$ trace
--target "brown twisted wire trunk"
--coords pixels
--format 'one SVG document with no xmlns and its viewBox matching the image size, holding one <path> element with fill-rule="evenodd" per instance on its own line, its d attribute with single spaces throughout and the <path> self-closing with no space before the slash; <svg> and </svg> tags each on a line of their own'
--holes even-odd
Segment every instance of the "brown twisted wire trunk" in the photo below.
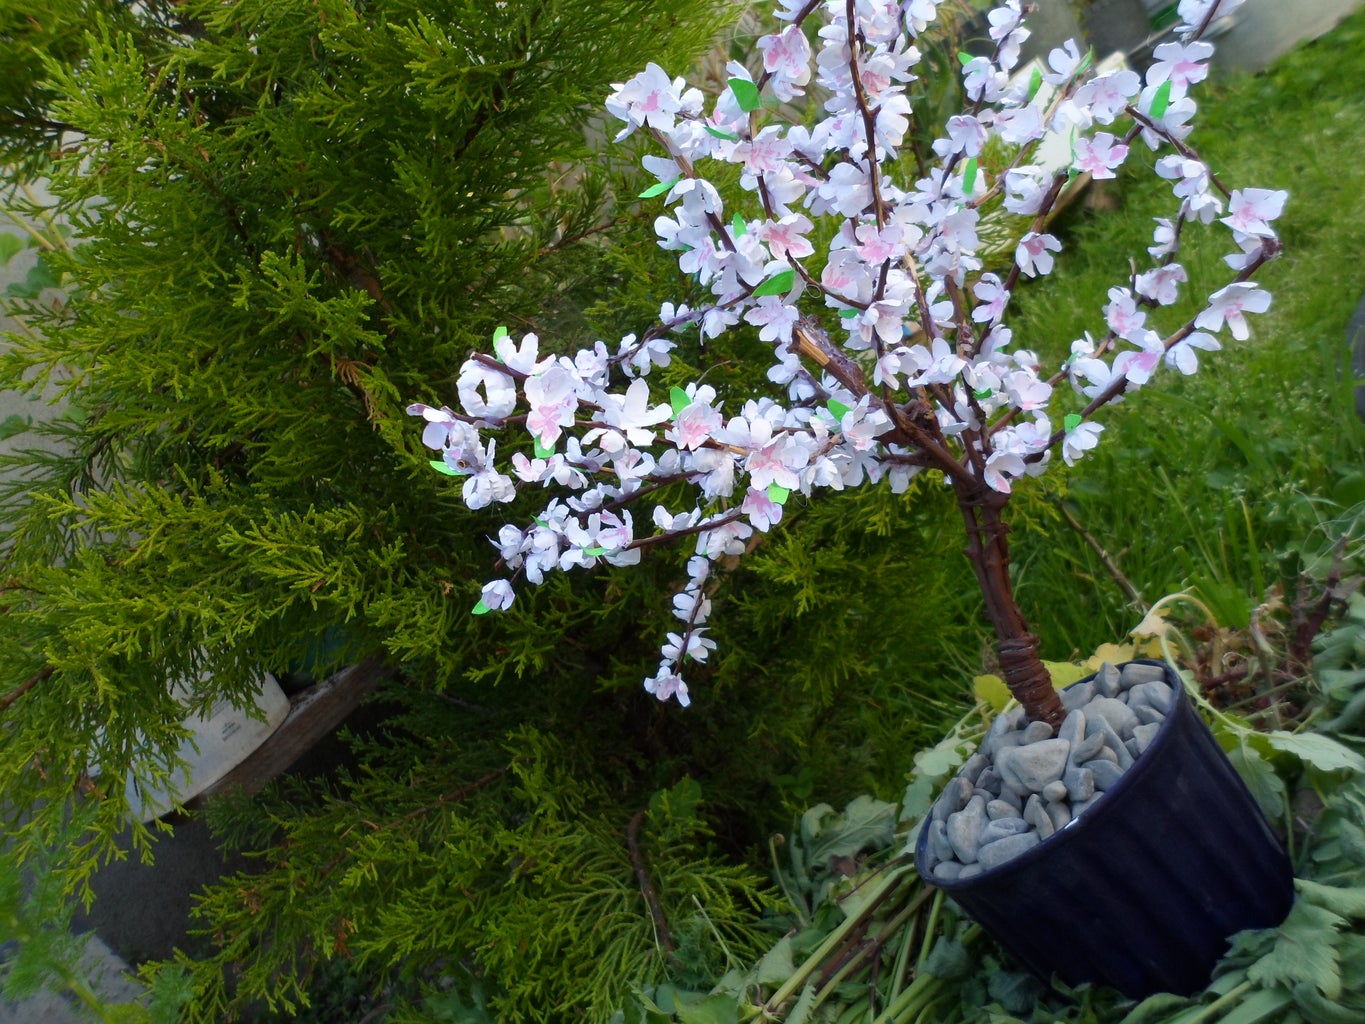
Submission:
<svg viewBox="0 0 1365 1024">
<path fill-rule="evenodd" d="M 1046 722 L 1056 730 L 1065 717 L 1065 710 L 1038 653 L 1038 638 L 1031 633 L 1014 597 L 1009 576 L 1008 527 L 1001 515 L 1009 497 L 981 486 L 970 488 L 954 478 L 954 491 L 966 525 L 967 545 L 964 551 L 976 575 L 985 603 L 985 614 L 995 631 L 1002 674 L 1007 687 L 1023 707 L 1029 720 Z"/>
</svg>

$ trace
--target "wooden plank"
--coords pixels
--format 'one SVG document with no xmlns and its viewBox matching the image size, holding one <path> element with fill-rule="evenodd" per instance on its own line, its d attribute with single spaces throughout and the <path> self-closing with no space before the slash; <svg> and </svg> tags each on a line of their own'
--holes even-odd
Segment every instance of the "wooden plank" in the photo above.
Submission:
<svg viewBox="0 0 1365 1024">
<path fill-rule="evenodd" d="M 314 745 L 337 728 L 360 703 L 377 689 L 380 682 L 394 674 L 376 658 L 361 664 L 347 668 L 292 696 L 290 709 L 285 719 L 266 741 L 221 779 L 187 802 L 186 809 L 197 810 L 216 795 L 234 790 L 254 794 L 287 769 Z"/>
</svg>

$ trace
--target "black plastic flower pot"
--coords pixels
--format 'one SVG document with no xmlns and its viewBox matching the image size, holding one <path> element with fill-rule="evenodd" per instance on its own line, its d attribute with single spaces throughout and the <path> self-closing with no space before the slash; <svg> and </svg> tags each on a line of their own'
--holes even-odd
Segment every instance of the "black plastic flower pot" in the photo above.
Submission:
<svg viewBox="0 0 1365 1024">
<path fill-rule="evenodd" d="M 1154 740 L 1103 798 L 1069 825 L 1017 858 L 967 879 L 931 880 L 1021 962 L 1047 982 L 1054 977 L 1071 986 L 1089 982 L 1108 985 L 1135 999 L 1164 991 L 1188 996 L 1204 987 L 1234 932 L 1277 926 L 1294 901 L 1292 869 L 1284 849 L 1253 798 L 1190 701 L 1172 668 L 1162 665 L 1177 696 Z M 929 821 L 924 822 L 916 846 L 916 866 L 927 880 Z"/>
</svg>

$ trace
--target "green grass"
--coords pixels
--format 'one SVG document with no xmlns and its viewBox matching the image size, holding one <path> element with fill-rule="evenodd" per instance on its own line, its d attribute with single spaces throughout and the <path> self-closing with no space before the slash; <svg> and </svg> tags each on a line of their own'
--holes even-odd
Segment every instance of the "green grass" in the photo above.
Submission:
<svg viewBox="0 0 1365 1024">
<path fill-rule="evenodd" d="M 1305 551 L 1320 550 L 1365 494 L 1365 431 L 1354 413 L 1345 328 L 1365 286 L 1365 166 L 1360 159 L 1365 122 L 1365 15 L 1362 11 L 1328 36 L 1295 50 L 1263 74 L 1225 80 L 1198 94 L 1201 109 L 1191 141 L 1228 186 L 1287 189 L 1291 197 L 1279 226 L 1286 251 L 1256 279 L 1275 296 L 1270 314 L 1253 318 L 1251 340 L 1240 344 L 1223 335 L 1224 351 L 1202 356 L 1200 372 L 1190 379 L 1168 372 L 1108 417 L 1101 447 L 1069 473 L 1059 468 L 1016 502 L 1019 597 L 1053 658 L 1119 638 L 1139 617 L 1089 544 L 1058 515 L 1050 502 L 1060 501 L 1111 555 L 1148 603 L 1188 585 L 1221 599 L 1229 614 L 1244 613 L 1281 574 L 1295 571 Z M 1055 275 L 1020 293 L 1018 333 L 1027 346 L 1054 353 L 1099 324 L 1107 289 L 1123 279 L 1128 254 L 1145 258 L 1153 217 L 1170 213 L 1168 184 L 1135 171 L 1104 190 L 1116 210 L 1082 210 L 1061 227 L 1066 250 Z M 1218 246 L 1197 245 L 1181 254 L 1193 280 L 1226 281 L 1221 238 Z"/>
</svg>

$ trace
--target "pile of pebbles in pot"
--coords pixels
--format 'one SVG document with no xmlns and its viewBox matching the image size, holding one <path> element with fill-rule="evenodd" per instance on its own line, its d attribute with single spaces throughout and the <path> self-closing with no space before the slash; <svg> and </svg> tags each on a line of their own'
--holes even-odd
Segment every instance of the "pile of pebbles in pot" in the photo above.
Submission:
<svg viewBox="0 0 1365 1024">
<path fill-rule="evenodd" d="M 965 879 L 1000 866 L 1031 849 L 1074 822 L 1097 804 L 1152 742 L 1176 696 L 1162 665 L 1131 663 L 1120 669 L 1106 663 L 1094 677 L 1064 690 L 1061 696 L 1067 715 L 1055 736 L 1045 723 L 1028 723 L 1019 706 L 997 716 L 979 749 L 940 795 L 931 812 L 927 850 L 933 880 Z"/>
</svg>

